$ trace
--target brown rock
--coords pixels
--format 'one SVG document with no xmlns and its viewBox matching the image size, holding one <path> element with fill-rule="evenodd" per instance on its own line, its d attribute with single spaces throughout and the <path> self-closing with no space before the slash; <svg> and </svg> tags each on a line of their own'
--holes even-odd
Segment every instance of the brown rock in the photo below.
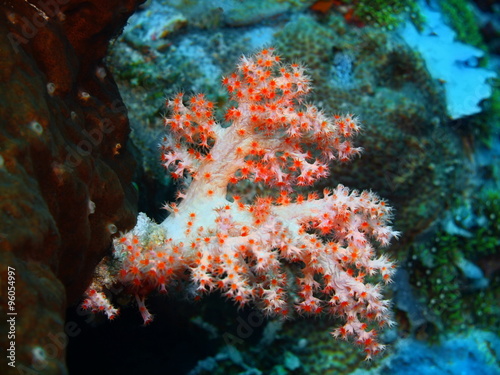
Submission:
<svg viewBox="0 0 500 375">
<path fill-rule="evenodd" d="M 126 111 L 112 76 L 103 63 L 110 39 L 119 33 L 130 15 L 143 0 L 74 1 L 64 0 L 27 1 L 11 0 L 0 2 L 0 285 L 1 347 L 15 349 L 0 357 L 0 373 L 34 373 L 53 374 L 66 373 L 65 358 L 66 335 L 78 334 L 78 327 L 63 321 L 67 304 L 76 303 L 90 280 L 94 268 L 110 247 L 113 234 L 131 228 L 136 221 L 136 194 L 131 183 L 135 163 L 127 149 L 129 126 Z"/>
</svg>

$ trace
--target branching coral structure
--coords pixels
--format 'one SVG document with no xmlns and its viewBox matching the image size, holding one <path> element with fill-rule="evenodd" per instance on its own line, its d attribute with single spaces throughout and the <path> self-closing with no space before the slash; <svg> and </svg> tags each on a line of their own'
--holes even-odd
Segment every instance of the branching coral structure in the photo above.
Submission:
<svg viewBox="0 0 500 375">
<path fill-rule="evenodd" d="M 146 324 L 153 319 L 145 305 L 145 297 L 155 290 L 166 292 L 173 285 L 184 285 L 187 292 L 197 296 L 216 291 L 242 305 L 252 303 L 268 315 L 289 317 L 293 314 L 331 314 L 342 319 L 342 325 L 333 330 L 332 336 L 350 339 L 363 346 L 368 359 L 383 348 L 376 338 L 378 328 L 392 324 L 389 302 L 382 297 L 382 286 L 391 281 L 395 265 L 385 256 L 376 254 L 377 248 L 385 246 L 399 234 L 390 227 L 391 208 L 372 192 L 351 190 L 341 185 L 322 194 L 310 193 L 306 196 L 292 191 L 296 186 L 308 186 L 329 174 L 328 164 L 335 160 L 344 162 L 361 152 L 349 140 L 360 130 L 357 119 L 351 115 L 328 117 L 313 105 L 304 103 L 304 98 L 312 87 L 302 65 L 282 63 L 273 49 L 265 49 L 250 57 L 242 57 L 236 71 L 222 80 L 234 105 L 226 111 L 224 126 L 219 124 L 213 115 L 214 107 L 201 93 L 185 101 L 182 93 L 166 103 L 170 114 L 163 120 L 168 132 L 162 143 L 162 163 L 174 178 L 186 181 L 187 188 L 178 194 L 180 202 L 166 205 L 171 214 L 159 225 L 141 214 L 134 230 L 115 239 L 112 279 L 135 296 Z M 240 196 L 228 194 L 228 187 L 243 180 L 264 184 L 276 191 L 275 197 L 257 197 L 247 204 Z M 84 307 L 114 316 L 118 313 L 105 297 L 97 281 L 88 288 Z"/>
</svg>

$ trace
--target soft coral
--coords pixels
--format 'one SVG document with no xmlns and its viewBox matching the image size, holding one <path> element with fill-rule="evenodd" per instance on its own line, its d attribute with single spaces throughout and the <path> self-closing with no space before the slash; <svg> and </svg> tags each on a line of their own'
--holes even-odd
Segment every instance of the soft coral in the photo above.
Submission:
<svg viewBox="0 0 500 375">
<path fill-rule="evenodd" d="M 242 305 L 252 301 L 267 314 L 290 315 L 294 310 L 307 315 L 323 312 L 344 317 L 346 323 L 333 331 L 333 336 L 345 338 L 354 336 L 359 344 L 364 345 L 368 357 L 383 348 L 376 340 L 376 331 L 370 328 L 391 324 L 389 302 L 381 299 L 381 285 L 368 282 L 376 277 L 387 283 L 394 271 L 394 265 L 384 256 L 376 257 L 373 241 L 385 246 L 397 233 L 388 225 L 392 210 L 373 193 L 352 191 L 341 185 L 332 190 L 325 189 L 321 198 L 314 192 L 307 197 L 291 194 L 294 186 L 311 184 L 328 174 L 328 164 L 333 160 L 345 161 L 360 152 L 349 139 L 359 131 L 358 121 L 352 115 L 328 117 L 313 105 L 303 105 L 303 98 L 311 89 L 309 80 L 300 64 L 284 65 L 272 49 L 265 49 L 251 57 L 241 59 L 237 72 L 222 80 L 236 105 L 227 110 L 226 118 L 232 125 L 224 128 L 214 120 L 213 105 L 202 95 L 195 95 L 185 105 L 182 93 L 166 103 L 172 114 L 164 120 L 169 132 L 162 145 L 164 166 L 177 177 L 190 174 L 193 178 L 179 205 L 170 205 L 171 215 L 159 226 L 141 214 L 134 230 L 115 241 L 115 258 L 119 272 L 116 279 L 136 295 L 146 322 L 153 319 L 144 306 L 144 296 L 156 287 L 163 291 L 175 280 L 193 283 L 197 294 L 218 291 Z M 227 199 L 228 185 L 244 179 L 264 183 L 278 190 L 280 198 L 260 197 L 250 204 L 244 204 L 240 198 Z"/>
</svg>

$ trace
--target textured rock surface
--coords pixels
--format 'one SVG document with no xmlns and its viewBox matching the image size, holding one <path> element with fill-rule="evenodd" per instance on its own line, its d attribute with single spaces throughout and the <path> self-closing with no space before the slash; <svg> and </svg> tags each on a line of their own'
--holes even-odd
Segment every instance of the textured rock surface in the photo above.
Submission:
<svg viewBox="0 0 500 375">
<path fill-rule="evenodd" d="M 467 185 L 466 170 L 462 168 L 464 155 L 456 126 L 447 120 L 445 94 L 426 70 L 424 62 L 407 47 L 396 33 L 383 31 L 375 27 L 351 27 L 341 16 L 334 13 L 324 17 L 317 17 L 311 14 L 293 14 L 288 17 L 267 19 L 265 26 L 260 24 L 238 29 L 225 27 L 199 31 L 191 23 L 164 39 L 151 40 L 145 32 L 157 18 L 147 9 L 134 15 L 131 21 L 136 27 L 126 29 L 110 51 L 110 68 L 115 72 L 120 91 L 131 110 L 130 118 L 134 130 L 132 137 L 144 156 L 145 177 L 142 182 L 147 198 L 158 197 L 158 202 L 144 206 L 150 216 L 162 221 L 166 212 L 155 212 L 149 207 L 160 207 L 169 198 L 156 192 L 168 190 L 164 169 L 159 166 L 156 146 L 164 129 L 161 117 L 165 97 L 173 97 L 180 88 L 186 92 L 203 92 L 219 106 L 227 104 L 227 98 L 221 88 L 219 77 L 230 73 L 231 66 L 242 53 L 250 55 L 255 49 L 273 45 L 285 61 L 299 61 L 308 67 L 314 86 L 311 100 L 330 113 L 353 113 L 359 116 L 363 129 L 355 144 L 364 146 L 362 157 L 353 161 L 346 170 L 345 166 L 332 166 L 331 177 L 316 187 L 320 191 L 325 187 L 332 187 L 339 183 L 360 189 L 372 189 L 385 198 L 395 207 L 395 227 L 405 234 L 394 248 L 400 248 L 427 229 L 460 195 Z M 144 181 L 157 183 L 146 186 Z"/>
<path fill-rule="evenodd" d="M 1 347 L 5 349 L 15 342 L 15 369 L 8 366 L 5 353 L 0 358 L 0 372 L 57 374 L 67 372 L 64 362 L 66 342 L 64 333 L 71 335 L 78 334 L 78 327 L 64 322 L 65 306 L 77 301 L 89 280 L 95 266 L 108 251 L 113 233 L 130 228 L 134 224 L 136 195 L 131 183 L 135 163 L 126 148 L 129 130 L 127 113 L 112 77 L 102 61 L 110 40 L 118 34 L 141 0 L 77 1 L 62 0 L 34 1 L 11 0 L 0 3 L 0 261 L 1 265 L 0 280 Z M 10 340 L 6 333 L 10 327 L 7 323 L 7 287 L 15 286 L 15 330 L 15 339 Z M 15 284 L 8 285 L 7 266 L 15 269 Z"/>
</svg>

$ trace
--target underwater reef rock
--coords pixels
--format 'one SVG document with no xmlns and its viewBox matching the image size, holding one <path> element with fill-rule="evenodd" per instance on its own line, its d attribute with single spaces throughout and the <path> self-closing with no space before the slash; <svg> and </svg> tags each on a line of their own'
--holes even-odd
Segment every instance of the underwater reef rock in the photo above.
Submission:
<svg viewBox="0 0 500 375">
<path fill-rule="evenodd" d="M 294 12 L 306 9 L 314 3 L 314 0 L 269 0 L 265 1 L 257 0 L 220 0 L 215 2 L 205 1 L 181 0 L 170 0 L 167 5 L 179 10 L 186 18 L 190 24 L 205 28 L 212 28 L 222 24 L 230 26 L 238 26 L 251 25 L 270 18 L 277 17 L 288 12 Z"/>
<path fill-rule="evenodd" d="M 0 117 L 2 121 L 0 129 L 0 274 L 2 327 L 1 346 L 9 352 L 0 359 L 1 372 L 58 374 L 66 373 L 65 358 L 66 336 L 78 334 L 79 328 L 70 322 L 64 323 L 66 305 L 76 302 L 86 288 L 96 265 L 109 250 L 113 233 L 131 228 L 136 220 L 136 194 L 131 183 L 135 163 L 127 149 L 129 126 L 126 110 L 112 76 L 103 63 L 110 40 L 120 33 L 128 18 L 143 0 L 79 1 L 60 0 L 24 1 L 11 0 L 0 3 Z"/>
<path fill-rule="evenodd" d="M 307 65 L 315 89 L 311 94 L 312 100 L 328 113 L 357 113 L 364 127 L 356 143 L 366 145 L 362 158 L 352 161 L 349 169 L 333 166 L 330 171 L 332 178 L 317 186 L 318 191 L 338 183 L 362 189 L 372 188 L 395 206 L 395 227 L 405 234 L 396 246 L 402 247 L 428 228 L 456 199 L 467 186 L 467 176 L 464 168 L 460 168 L 465 158 L 457 124 L 451 123 L 446 113 L 446 97 L 439 83 L 431 77 L 422 58 L 406 45 L 398 34 L 370 26 L 360 28 L 349 25 L 342 16 L 334 13 L 320 18 L 311 14 L 293 14 L 261 24 L 238 28 L 221 27 L 214 30 L 199 30 L 190 26 L 171 34 L 163 41 L 151 41 L 138 31 L 149 29 L 153 12 L 142 11 L 134 15 L 134 24 L 143 27 L 127 28 L 110 51 L 110 69 L 114 72 L 122 95 L 130 110 L 130 121 L 134 129 L 132 136 L 141 153 L 146 177 L 142 180 L 147 199 L 158 199 L 153 203 L 142 204 L 149 216 L 162 221 L 166 213 L 150 209 L 163 205 L 166 194 L 156 192 L 168 191 L 170 182 L 158 162 L 157 141 L 163 128 L 161 117 L 165 97 L 174 96 L 181 89 L 185 92 L 203 92 L 220 107 L 228 102 L 217 78 L 230 73 L 229 64 L 242 54 L 250 54 L 263 46 L 274 46 L 283 59 Z"/>
</svg>

